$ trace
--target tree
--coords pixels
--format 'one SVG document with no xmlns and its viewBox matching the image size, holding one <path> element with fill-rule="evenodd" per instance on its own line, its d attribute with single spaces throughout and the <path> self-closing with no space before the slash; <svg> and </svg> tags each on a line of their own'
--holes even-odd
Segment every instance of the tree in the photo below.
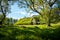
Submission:
<svg viewBox="0 0 60 40">
<path fill-rule="evenodd" d="M 40 24 L 40 16 L 38 15 L 33 15 L 35 16 L 32 16 L 34 20 L 35 18 L 35 23 L 38 24 Z"/>
<path fill-rule="evenodd" d="M 51 18 L 50 17 L 52 13 L 51 12 L 53 8 L 54 10 L 54 7 L 53 7 L 56 3 L 58 0 L 37 0 L 39 1 L 35 0 L 25 0 L 26 3 L 28 8 L 29 8 L 33 11 L 39 13 L 37 14 L 41 14 L 39 15 L 43 17 L 45 15 L 42 15 L 46 12 L 44 12 L 45 8 L 47 8 L 46 14 L 47 12 L 48 14 L 48 26 L 52 26 L 50 25 L 51 21 L 50 23 Z M 44 13 L 41 13 L 42 10 Z M 54 11 L 54 13 L 55 13 L 55 12 Z"/>
<path fill-rule="evenodd" d="M 14 25 L 14 23 L 18 20 L 11 18 L 5 18 L 4 23 L 4 25 Z"/>
<path fill-rule="evenodd" d="M 2 15 L 0 22 L 0 25 L 3 25 L 5 19 L 8 12 L 9 13 L 10 12 L 10 8 L 11 4 L 12 4 L 17 1 L 19 0 L 0 0 L 0 12 Z"/>
<path fill-rule="evenodd" d="M 8 4 L 7 0 L 3 1 L 5 0 L 0 0 L 0 10 L 2 11 L 0 11 L 2 14 L 3 15 L 1 21 L 0 20 L 0 25 L 2 25 L 4 20 L 6 16 L 6 13 L 8 9 Z"/>
</svg>

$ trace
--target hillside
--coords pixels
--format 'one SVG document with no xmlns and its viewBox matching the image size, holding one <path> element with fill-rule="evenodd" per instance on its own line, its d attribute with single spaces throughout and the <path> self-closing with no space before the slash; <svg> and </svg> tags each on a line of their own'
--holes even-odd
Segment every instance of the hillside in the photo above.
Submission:
<svg viewBox="0 0 60 40">
<path fill-rule="evenodd" d="M 29 17 L 27 18 L 23 18 L 19 20 L 14 24 L 19 25 L 25 25 L 23 24 L 27 25 L 25 24 L 31 24 L 31 19 L 33 18 Z"/>
<path fill-rule="evenodd" d="M 31 25 L 33 23 L 33 24 L 42 24 L 47 22 L 47 20 L 45 20 L 44 18 L 40 17 L 40 15 L 34 15 L 32 17 L 25 17 L 25 18 L 22 18 L 20 19 L 15 23 L 15 25 Z M 34 21 L 34 22 L 31 21 Z M 31 22 L 32 22 L 32 23 Z"/>
</svg>

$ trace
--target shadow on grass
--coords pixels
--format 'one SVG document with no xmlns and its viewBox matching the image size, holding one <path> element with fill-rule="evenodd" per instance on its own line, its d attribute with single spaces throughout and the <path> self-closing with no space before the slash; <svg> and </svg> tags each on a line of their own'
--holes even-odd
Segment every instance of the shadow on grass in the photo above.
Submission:
<svg viewBox="0 0 60 40">
<path fill-rule="evenodd" d="M 41 29 L 36 26 L 34 27 L 36 28 L 26 27 L 10 27 L 0 28 L 0 40 L 56 40 L 60 39 L 60 27 L 55 28 L 57 29 L 47 28 Z"/>
</svg>

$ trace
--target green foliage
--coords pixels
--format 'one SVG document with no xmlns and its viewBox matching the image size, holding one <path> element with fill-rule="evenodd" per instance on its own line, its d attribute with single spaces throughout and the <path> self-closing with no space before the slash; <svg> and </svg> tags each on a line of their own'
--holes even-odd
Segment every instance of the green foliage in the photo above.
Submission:
<svg viewBox="0 0 60 40">
<path fill-rule="evenodd" d="M 60 21 L 60 14 L 57 8 L 55 8 L 51 10 L 51 16 L 50 14 L 51 23 L 56 23 L 60 22 L 59 19 Z"/>
<path fill-rule="evenodd" d="M 42 28 L 42 29 L 39 27 L 38 26 L 34 26 L 34 28 L 31 27 L 33 26 L 29 27 L 25 27 L 19 26 L 20 27 L 15 26 L 17 27 L 8 27 L 0 28 L 0 40 L 55 40 L 60 39 L 60 26 L 56 26 L 55 28 L 51 27 L 52 28 L 46 27 L 48 28 Z M 45 27 L 45 26 L 44 25 L 44 27 Z M 57 27 L 57 28 L 56 29 L 56 27 Z"/>
<path fill-rule="evenodd" d="M 4 23 L 2 24 L 7 25 L 14 25 L 17 20 L 12 18 L 5 18 Z"/>
<path fill-rule="evenodd" d="M 58 8 L 60 9 L 60 0 L 58 0 L 57 3 Z"/>
<path fill-rule="evenodd" d="M 41 23 L 40 16 L 41 15 L 36 15 L 32 16 L 33 18 L 34 20 L 35 18 L 36 25 Z"/>
</svg>

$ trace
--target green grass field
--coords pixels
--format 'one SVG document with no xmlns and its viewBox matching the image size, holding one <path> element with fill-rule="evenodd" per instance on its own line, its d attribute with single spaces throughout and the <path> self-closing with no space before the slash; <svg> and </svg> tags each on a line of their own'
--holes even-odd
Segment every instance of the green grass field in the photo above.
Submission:
<svg viewBox="0 0 60 40">
<path fill-rule="evenodd" d="M 60 27 L 59 23 L 57 24 L 50 24 L 53 26 L 49 27 L 45 24 L 46 25 L 25 25 L 13 26 L 6 27 L 0 28 L 0 40 L 56 40 L 60 39 Z"/>
</svg>

